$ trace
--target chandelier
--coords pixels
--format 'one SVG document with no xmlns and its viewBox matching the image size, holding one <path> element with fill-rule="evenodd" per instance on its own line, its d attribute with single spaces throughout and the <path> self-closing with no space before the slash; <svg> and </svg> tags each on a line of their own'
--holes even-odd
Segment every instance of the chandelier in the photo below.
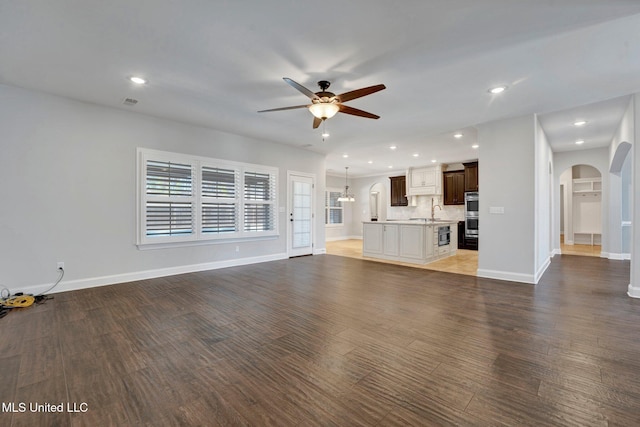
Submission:
<svg viewBox="0 0 640 427">
<path fill-rule="evenodd" d="M 354 195 L 349 193 L 348 176 L 348 167 L 345 167 L 345 187 L 344 191 L 341 195 L 337 200 L 340 202 L 353 202 L 356 200 L 355 199 Z"/>
</svg>

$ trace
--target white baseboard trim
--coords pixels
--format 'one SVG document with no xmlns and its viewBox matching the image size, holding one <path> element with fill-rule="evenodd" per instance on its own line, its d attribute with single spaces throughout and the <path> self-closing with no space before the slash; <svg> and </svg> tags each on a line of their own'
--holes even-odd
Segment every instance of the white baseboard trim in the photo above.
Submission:
<svg viewBox="0 0 640 427">
<path fill-rule="evenodd" d="M 319 248 L 315 249 L 314 247 L 313 254 L 314 255 L 319 255 L 326 254 L 326 248 Z"/>
<path fill-rule="evenodd" d="M 477 277 L 509 281 L 525 283 L 530 284 L 536 284 L 534 275 L 493 270 L 481 269 L 477 269 Z"/>
<path fill-rule="evenodd" d="M 627 293 L 629 297 L 636 298 L 640 298 L 640 287 L 633 286 L 632 284 L 629 284 Z"/>
<path fill-rule="evenodd" d="M 537 284 L 544 273 L 549 266 L 551 262 L 549 257 L 547 257 L 536 273 L 534 279 L 534 284 Z"/>
<path fill-rule="evenodd" d="M 493 270 L 481 269 L 477 269 L 477 277 L 479 277 L 518 282 L 536 285 L 544 273 L 551 263 L 550 257 L 547 257 L 535 274 L 527 274 Z"/>
<path fill-rule="evenodd" d="M 615 253 L 601 252 L 601 257 L 613 260 L 631 260 L 630 253 Z"/>
<path fill-rule="evenodd" d="M 168 276 L 238 266 L 253 264 L 284 259 L 289 258 L 285 252 L 276 254 L 220 261 L 164 268 L 112 275 L 66 281 L 62 281 L 49 293 L 57 293 L 115 284 Z M 35 295 L 48 289 L 52 284 L 38 285 L 18 290 L 12 290 L 12 292 L 22 292 Z"/>
<path fill-rule="evenodd" d="M 561 249 L 557 248 L 555 250 L 554 248 L 551 254 L 551 257 L 554 257 L 556 255 L 561 255 L 562 253 Z"/>
</svg>

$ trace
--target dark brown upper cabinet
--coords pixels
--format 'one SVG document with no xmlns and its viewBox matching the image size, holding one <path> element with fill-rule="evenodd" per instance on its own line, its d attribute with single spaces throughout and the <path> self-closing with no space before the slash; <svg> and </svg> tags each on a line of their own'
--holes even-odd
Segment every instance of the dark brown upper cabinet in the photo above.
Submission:
<svg viewBox="0 0 640 427">
<path fill-rule="evenodd" d="M 391 185 L 391 189 L 390 206 L 408 206 L 408 200 L 406 196 L 406 176 L 397 176 L 395 177 L 390 177 Z"/>
<path fill-rule="evenodd" d="M 464 167 L 464 172 L 465 176 L 464 183 L 464 192 L 474 192 L 479 190 L 478 179 L 478 161 L 473 162 L 463 163 Z"/>
<path fill-rule="evenodd" d="M 465 179 L 465 173 L 462 169 L 458 171 L 453 171 L 443 172 L 444 194 L 444 205 L 464 205 Z"/>
</svg>

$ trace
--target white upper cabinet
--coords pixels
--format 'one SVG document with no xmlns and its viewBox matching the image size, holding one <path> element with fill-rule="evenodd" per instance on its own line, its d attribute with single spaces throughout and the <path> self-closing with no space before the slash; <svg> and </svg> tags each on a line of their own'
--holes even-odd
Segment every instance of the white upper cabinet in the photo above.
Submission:
<svg viewBox="0 0 640 427">
<path fill-rule="evenodd" d="M 440 164 L 436 166 L 429 167 L 409 168 L 407 175 L 408 182 L 407 185 L 407 193 L 409 196 L 422 195 L 438 195 L 442 194 L 442 169 Z"/>
</svg>

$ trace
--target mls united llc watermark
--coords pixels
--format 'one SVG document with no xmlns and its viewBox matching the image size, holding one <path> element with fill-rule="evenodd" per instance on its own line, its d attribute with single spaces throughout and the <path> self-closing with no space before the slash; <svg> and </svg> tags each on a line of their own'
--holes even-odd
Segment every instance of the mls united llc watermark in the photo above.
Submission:
<svg viewBox="0 0 640 427">
<path fill-rule="evenodd" d="M 56 413 L 60 412 L 73 413 L 84 413 L 88 411 L 88 404 L 85 402 L 67 402 L 53 403 L 47 402 L 43 403 L 35 402 L 1 402 L 1 412 L 4 413 Z"/>
</svg>

